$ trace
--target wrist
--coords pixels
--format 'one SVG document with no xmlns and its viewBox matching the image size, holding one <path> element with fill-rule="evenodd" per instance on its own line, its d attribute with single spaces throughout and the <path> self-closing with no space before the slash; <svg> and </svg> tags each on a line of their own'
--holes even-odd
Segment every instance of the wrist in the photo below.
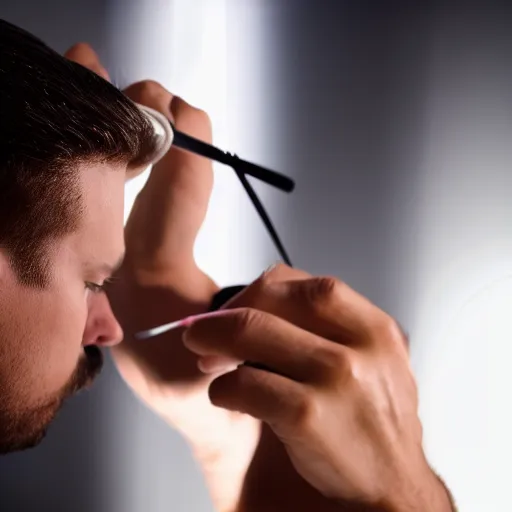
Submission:
<svg viewBox="0 0 512 512">
<path fill-rule="evenodd" d="M 254 454 L 258 440 L 260 426 L 258 422 L 252 422 L 245 425 L 244 431 L 237 436 L 232 435 L 227 438 L 221 436 L 206 443 L 188 443 L 203 475 L 205 483 L 213 503 L 216 512 L 235 512 L 239 510 L 239 504 L 246 474 Z"/>
<path fill-rule="evenodd" d="M 205 484 L 213 504 L 213 509 L 217 512 L 236 512 L 237 510 L 243 483 L 243 468 L 240 468 L 236 461 L 227 456 L 220 456 L 216 457 L 195 454 L 194 458 L 197 462 L 204 479 Z"/>
<path fill-rule="evenodd" d="M 428 467 L 423 476 L 413 481 L 404 482 L 400 489 L 386 500 L 381 508 L 383 512 L 456 512 L 452 496 L 442 480 Z"/>
</svg>

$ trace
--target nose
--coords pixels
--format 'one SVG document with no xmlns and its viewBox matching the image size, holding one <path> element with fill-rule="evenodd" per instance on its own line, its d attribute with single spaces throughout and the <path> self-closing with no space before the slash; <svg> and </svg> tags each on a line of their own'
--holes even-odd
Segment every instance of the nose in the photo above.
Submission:
<svg viewBox="0 0 512 512">
<path fill-rule="evenodd" d="M 123 330 L 114 315 L 106 295 L 104 294 L 98 294 L 93 297 L 89 308 L 89 312 L 83 336 L 83 345 L 97 345 L 105 347 L 113 346 L 121 342 L 124 336 Z"/>
</svg>

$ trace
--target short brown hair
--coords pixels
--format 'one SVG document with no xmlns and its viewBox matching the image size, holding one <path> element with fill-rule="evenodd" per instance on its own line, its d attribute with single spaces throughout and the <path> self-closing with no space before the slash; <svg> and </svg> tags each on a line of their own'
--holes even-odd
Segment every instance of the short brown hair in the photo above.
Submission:
<svg viewBox="0 0 512 512">
<path fill-rule="evenodd" d="M 31 34 L 0 19 L 0 244 L 7 252 L 20 281 L 26 285 L 41 287 L 46 284 L 48 272 L 46 257 L 48 242 L 75 229 L 80 216 L 81 200 L 77 185 L 77 167 L 83 162 L 100 162 L 125 165 L 129 168 L 142 166 L 150 161 L 156 143 L 150 123 L 133 103 L 118 89 L 107 81 L 80 65 L 66 59 Z"/>
</svg>

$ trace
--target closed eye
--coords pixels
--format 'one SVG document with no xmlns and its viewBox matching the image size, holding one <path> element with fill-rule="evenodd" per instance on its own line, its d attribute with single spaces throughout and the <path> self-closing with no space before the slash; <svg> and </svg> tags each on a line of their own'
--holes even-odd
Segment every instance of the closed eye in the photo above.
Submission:
<svg viewBox="0 0 512 512">
<path fill-rule="evenodd" d="M 85 288 L 90 291 L 97 294 L 102 293 L 105 291 L 105 286 L 104 288 L 105 283 L 103 284 L 99 284 L 91 282 L 86 282 L 85 284 Z"/>
<path fill-rule="evenodd" d="M 96 283 L 92 282 L 86 282 L 85 284 L 85 288 L 90 291 L 97 294 L 105 292 L 106 285 L 113 281 L 115 279 L 111 278 L 108 278 L 101 284 Z"/>
</svg>

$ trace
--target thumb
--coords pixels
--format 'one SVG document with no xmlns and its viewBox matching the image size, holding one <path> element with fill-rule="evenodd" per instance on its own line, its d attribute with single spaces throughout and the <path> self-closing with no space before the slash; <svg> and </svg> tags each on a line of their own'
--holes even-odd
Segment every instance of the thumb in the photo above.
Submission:
<svg viewBox="0 0 512 512">
<path fill-rule="evenodd" d="M 137 254 L 154 268 L 169 270 L 185 271 L 195 267 L 193 252 L 195 242 L 200 228 L 205 218 L 213 185 L 213 174 L 212 163 L 207 159 L 172 146 L 169 151 L 153 168 L 146 184 L 137 199 L 127 226 L 127 244 L 138 246 Z M 209 143 L 213 140 L 210 120 L 206 113 L 192 106 L 179 97 L 174 96 L 156 82 L 145 81 L 131 86 L 125 92 L 131 99 L 159 111 L 174 123 L 176 129 Z"/>
</svg>

